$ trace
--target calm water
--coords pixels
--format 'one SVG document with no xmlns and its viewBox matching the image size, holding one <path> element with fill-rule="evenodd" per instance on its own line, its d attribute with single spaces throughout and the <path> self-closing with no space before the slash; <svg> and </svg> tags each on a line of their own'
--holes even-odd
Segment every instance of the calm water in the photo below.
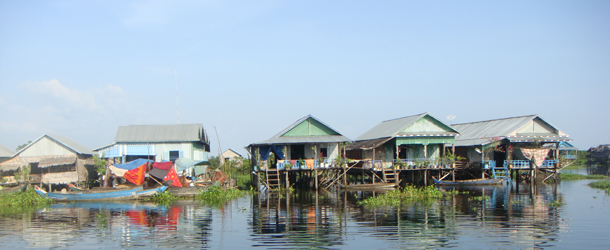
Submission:
<svg viewBox="0 0 610 250">
<path fill-rule="evenodd" d="M 367 209 L 356 205 L 357 200 L 380 193 L 334 191 L 298 192 L 291 195 L 263 194 L 238 199 L 222 207 L 212 207 L 189 201 L 182 201 L 169 207 L 140 203 L 79 203 L 57 204 L 47 208 L 29 213 L 0 217 L 0 248 L 10 249 L 23 248 L 76 248 L 80 249 L 163 248 L 204 248 L 221 249 L 254 248 L 270 249 L 287 248 L 370 249 L 419 248 L 468 248 L 473 249 L 514 248 L 606 249 L 610 243 L 607 230 L 610 226 L 610 198 L 602 191 L 585 186 L 590 180 L 564 182 L 559 185 L 517 186 L 492 187 L 468 189 L 470 193 L 430 204 L 411 204 L 399 209 Z M 547 205 L 556 200 L 566 204 L 558 208 Z M 484 195 L 489 199 L 475 198 Z"/>
</svg>

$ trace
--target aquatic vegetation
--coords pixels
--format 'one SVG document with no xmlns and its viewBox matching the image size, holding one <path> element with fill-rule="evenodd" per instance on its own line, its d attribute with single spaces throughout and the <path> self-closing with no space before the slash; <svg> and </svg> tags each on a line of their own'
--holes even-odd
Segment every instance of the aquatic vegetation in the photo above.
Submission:
<svg viewBox="0 0 610 250">
<path fill-rule="evenodd" d="M 46 198 L 39 195 L 35 192 L 32 187 L 24 192 L 19 192 L 8 194 L 0 194 L 0 208 L 11 207 L 22 207 L 44 205 L 48 205 L 54 203 L 50 198 Z"/>
<path fill-rule="evenodd" d="M 560 207 L 564 205 L 565 204 L 559 201 L 560 200 L 556 200 L 550 203 L 549 204 L 550 207 L 554 207 L 555 208 Z"/>
<path fill-rule="evenodd" d="M 364 205 L 368 207 L 377 207 L 388 206 L 397 207 L 402 205 L 406 203 L 422 201 L 420 202 L 429 202 L 434 200 L 438 200 L 442 199 L 445 195 L 454 195 L 460 193 L 457 191 L 442 191 L 433 186 L 430 186 L 419 188 L 412 186 L 407 186 L 397 190 L 388 191 L 387 193 L 380 195 L 376 197 L 370 197 L 361 201 L 359 201 L 359 205 Z"/>
<path fill-rule="evenodd" d="M 475 200 L 478 201 L 489 200 L 490 198 L 490 196 L 484 195 L 480 196 L 477 196 L 468 198 L 469 201 Z"/>
<path fill-rule="evenodd" d="M 578 174 L 566 173 L 562 173 L 560 174 L 561 180 L 572 180 L 591 179 L 605 179 L 609 177 L 602 175 L 586 175 Z"/>
<path fill-rule="evenodd" d="M 52 204 L 53 202 L 50 198 L 46 198 L 39 195 L 35 192 L 32 187 L 24 192 L 19 192 L 8 194 L 0 194 L 0 214 L 10 214 L 22 212 L 28 210 L 35 210 L 42 207 L 47 206 Z"/>
<path fill-rule="evenodd" d="M 212 186 L 207 189 L 207 191 L 200 191 L 198 195 L 194 198 L 205 203 L 214 204 L 222 204 L 228 201 L 244 196 L 248 192 L 235 189 L 227 189 L 225 190 L 221 187 Z"/>
<path fill-rule="evenodd" d="M 606 180 L 602 181 L 598 181 L 594 182 L 588 184 L 589 186 L 595 188 L 604 189 L 607 194 L 610 194 L 610 180 Z"/>
<path fill-rule="evenodd" d="M 169 205 L 171 204 L 176 200 L 180 198 L 176 196 L 171 193 L 167 192 L 163 192 L 155 195 L 151 198 L 149 199 L 153 202 L 157 204 L 164 205 Z"/>
</svg>

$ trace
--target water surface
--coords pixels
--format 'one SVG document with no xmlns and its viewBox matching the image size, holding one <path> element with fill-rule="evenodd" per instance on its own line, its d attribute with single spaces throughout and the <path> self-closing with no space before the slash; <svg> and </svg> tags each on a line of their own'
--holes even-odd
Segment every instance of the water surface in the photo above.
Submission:
<svg viewBox="0 0 610 250">
<path fill-rule="evenodd" d="M 469 193 L 452 196 L 448 199 L 425 204 L 419 203 L 407 204 L 400 208 L 383 208 L 371 209 L 357 205 L 357 201 L 370 196 L 379 195 L 379 192 L 344 192 L 339 190 L 312 192 L 296 192 L 292 194 L 264 193 L 240 198 L 220 207 L 210 206 L 193 201 L 180 201 L 169 207 L 145 203 L 59 203 L 40 210 L 0 217 L 0 247 L 5 249 L 26 248 L 76 248 L 80 249 L 159 248 L 204 248 L 223 249 L 246 248 L 280 249 L 295 248 L 361 249 L 466 248 L 476 249 L 511 248 L 606 249 L 610 242 L 606 232 L 610 222 L 610 198 L 602 191 L 588 187 L 589 180 L 565 181 L 556 185 L 513 185 L 459 189 Z M 549 204 L 564 203 L 559 208 Z"/>
</svg>

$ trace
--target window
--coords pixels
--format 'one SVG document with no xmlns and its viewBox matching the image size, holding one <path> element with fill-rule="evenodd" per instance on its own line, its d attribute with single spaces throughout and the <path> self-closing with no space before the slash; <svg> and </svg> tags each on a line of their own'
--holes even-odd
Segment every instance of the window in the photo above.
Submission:
<svg viewBox="0 0 610 250">
<path fill-rule="evenodd" d="M 179 155 L 179 151 L 169 151 L 169 160 L 173 162 L 177 159 L 178 159 L 180 154 Z"/>
<path fill-rule="evenodd" d="M 328 157 L 327 152 L 327 148 L 320 148 L 320 158 L 324 159 L 324 158 Z"/>
</svg>

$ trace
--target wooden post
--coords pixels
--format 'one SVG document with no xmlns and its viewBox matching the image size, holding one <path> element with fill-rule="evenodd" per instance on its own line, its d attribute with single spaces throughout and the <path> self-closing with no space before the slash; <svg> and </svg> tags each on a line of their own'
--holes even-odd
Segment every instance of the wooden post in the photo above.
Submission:
<svg viewBox="0 0 610 250">
<path fill-rule="evenodd" d="M 454 157 L 453 156 L 452 167 L 454 170 L 456 167 L 456 165 L 455 160 L 456 162 L 455 153 L 455 144 L 452 144 L 452 153 Z M 454 178 L 455 180 L 455 177 Z"/>
<path fill-rule="evenodd" d="M 427 174 L 428 170 L 426 168 L 424 171 L 424 186 L 427 186 Z"/>
</svg>

